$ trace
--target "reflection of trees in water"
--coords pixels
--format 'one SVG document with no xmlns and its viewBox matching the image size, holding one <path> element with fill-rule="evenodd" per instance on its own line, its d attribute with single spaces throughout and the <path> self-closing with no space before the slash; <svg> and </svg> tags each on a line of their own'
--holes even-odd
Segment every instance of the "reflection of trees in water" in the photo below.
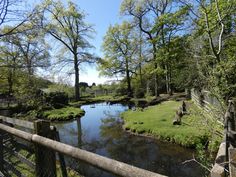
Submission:
<svg viewBox="0 0 236 177">
<path fill-rule="evenodd" d="M 126 133 L 122 130 L 122 120 L 118 117 L 118 113 L 111 109 L 103 112 L 105 118 L 101 119 L 100 132 L 99 131 L 100 138 L 89 139 L 87 135 L 89 135 L 92 129 L 87 129 L 81 128 L 81 120 L 77 121 L 77 130 L 74 128 L 70 130 L 70 136 L 78 137 L 78 146 L 89 151 L 105 156 L 140 167 L 146 169 L 170 176 L 180 177 L 181 176 L 191 176 L 193 177 L 202 176 L 200 171 L 198 167 L 192 164 L 182 165 L 182 162 L 187 159 L 192 157 L 191 152 L 185 149 L 172 144 L 162 143 L 154 141 L 156 140 L 136 136 Z M 86 176 L 109 177 L 113 175 L 111 175 L 101 170 L 95 168 L 87 164 L 77 161 L 78 160 L 69 159 L 68 162 L 71 168 L 75 169 L 82 174 Z"/>
<path fill-rule="evenodd" d="M 183 148 L 176 145 L 165 143 L 156 142 L 155 140 L 136 136 L 131 135 L 123 131 L 121 121 L 122 120 L 110 117 L 102 120 L 102 124 L 100 127 L 100 134 L 101 138 L 100 143 L 102 143 L 108 154 L 106 155 L 117 160 L 137 166 L 146 169 L 160 173 L 170 176 L 192 176 L 194 177 L 201 176 L 201 170 L 193 163 L 186 166 L 181 163 L 191 157 L 191 152 Z M 197 170 L 193 170 L 194 167 Z"/>
<path fill-rule="evenodd" d="M 124 162 L 133 163 L 137 162 L 143 159 L 144 158 L 146 159 L 149 155 L 150 149 L 149 151 L 148 146 L 145 146 L 146 142 L 139 138 L 135 138 L 135 137 L 131 138 L 131 135 L 127 134 L 123 132 L 122 127 L 121 120 L 119 119 L 111 118 L 107 118 L 102 120 L 102 124 L 100 127 L 100 132 L 101 140 L 106 148 L 107 152 L 108 152 L 110 157 Z"/>
</svg>

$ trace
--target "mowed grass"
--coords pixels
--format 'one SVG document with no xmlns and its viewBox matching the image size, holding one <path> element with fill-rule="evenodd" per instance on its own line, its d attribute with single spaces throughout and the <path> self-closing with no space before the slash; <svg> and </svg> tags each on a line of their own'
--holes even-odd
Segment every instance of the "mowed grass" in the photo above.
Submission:
<svg viewBox="0 0 236 177">
<path fill-rule="evenodd" d="M 46 111 L 43 113 L 43 117 L 52 121 L 64 121 L 71 120 L 76 118 L 81 117 L 83 116 L 85 112 L 82 109 L 73 107 L 66 107 L 59 109 L 55 109 Z"/>
<path fill-rule="evenodd" d="M 134 111 L 130 110 L 122 114 L 125 123 L 124 128 L 133 132 L 146 135 L 150 135 L 162 140 L 168 141 L 179 144 L 186 147 L 192 147 L 194 148 L 200 143 L 204 145 L 207 141 L 211 141 L 212 134 L 209 131 L 209 127 L 212 129 L 213 123 L 216 128 L 220 130 L 223 128 L 215 124 L 213 120 L 211 124 L 211 119 L 204 116 L 200 113 L 198 108 L 192 103 L 188 101 L 188 107 L 189 114 L 182 117 L 182 125 L 173 125 L 172 122 L 174 118 L 176 111 L 183 102 L 171 101 L 166 101 L 154 106 L 151 106 L 143 110 L 138 109 Z M 220 141 L 220 136 L 218 139 L 213 141 Z M 216 144 L 219 142 L 211 142 Z"/>
</svg>

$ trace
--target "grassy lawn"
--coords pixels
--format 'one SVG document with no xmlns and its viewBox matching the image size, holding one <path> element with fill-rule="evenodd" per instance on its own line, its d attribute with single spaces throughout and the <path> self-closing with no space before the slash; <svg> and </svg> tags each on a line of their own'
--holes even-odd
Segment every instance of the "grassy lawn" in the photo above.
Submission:
<svg viewBox="0 0 236 177">
<path fill-rule="evenodd" d="M 82 117 L 84 115 L 85 111 L 79 108 L 71 107 L 65 107 L 60 109 L 55 109 L 46 111 L 43 113 L 43 117 L 44 117 L 52 121 L 62 121 L 71 120 L 75 118 Z"/>
<path fill-rule="evenodd" d="M 209 130 L 214 130 L 222 131 L 224 128 L 217 124 L 214 120 L 207 116 L 203 116 L 201 112 L 192 102 L 188 102 L 188 110 L 190 114 L 183 116 L 181 125 L 173 125 L 172 122 L 175 115 L 175 112 L 181 104 L 183 102 L 171 101 L 167 101 L 160 104 L 153 106 L 151 106 L 143 110 L 138 109 L 134 111 L 130 110 L 121 114 L 125 122 L 124 126 L 126 130 L 129 130 L 136 133 L 153 136 L 161 140 L 164 140 L 179 144 L 186 147 L 195 147 L 199 143 L 205 144 L 209 140 L 211 148 L 217 147 L 217 145 L 221 140 L 220 136 L 215 137 L 214 132 Z"/>
</svg>

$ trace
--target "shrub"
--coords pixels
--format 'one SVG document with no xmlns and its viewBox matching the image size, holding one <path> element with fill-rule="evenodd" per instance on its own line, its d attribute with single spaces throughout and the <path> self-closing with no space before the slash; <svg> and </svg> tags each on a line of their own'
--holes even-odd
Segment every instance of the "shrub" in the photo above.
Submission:
<svg viewBox="0 0 236 177">
<path fill-rule="evenodd" d="M 64 92 L 48 92 L 50 93 L 46 93 L 44 96 L 45 98 L 45 102 L 50 105 L 54 107 L 55 108 L 60 108 L 66 105 L 68 105 L 69 97 L 68 99 L 68 94 L 67 94 Z"/>
<path fill-rule="evenodd" d="M 139 88 L 135 88 L 134 91 L 134 97 L 139 98 L 143 98 L 145 95 L 145 90 L 143 88 L 137 87 Z"/>
</svg>

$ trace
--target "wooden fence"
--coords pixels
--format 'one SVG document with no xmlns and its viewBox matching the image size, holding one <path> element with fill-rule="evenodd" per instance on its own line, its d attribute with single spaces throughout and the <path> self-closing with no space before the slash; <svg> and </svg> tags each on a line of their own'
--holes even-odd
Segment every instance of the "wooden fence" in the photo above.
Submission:
<svg viewBox="0 0 236 177">
<path fill-rule="evenodd" d="M 60 161 L 61 173 L 63 177 L 67 177 L 68 176 L 67 172 L 68 170 L 65 164 L 63 155 L 65 155 L 73 158 L 87 163 L 93 166 L 116 175 L 130 177 L 163 177 L 165 176 L 145 170 L 111 159 L 65 144 L 59 142 L 59 135 L 55 128 L 48 122 L 40 120 L 33 122 L 35 123 L 0 116 L 0 173 L 7 173 L 10 164 L 6 161 L 4 152 L 8 151 L 12 155 L 18 158 L 22 163 L 26 164 L 30 168 L 35 170 L 35 176 L 40 177 L 56 177 L 58 172 L 56 168 L 56 153 L 58 153 Z M 17 143 L 21 144 L 27 148 L 31 149 L 24 143 L 19 143 L 22 141 L 29 143 L 34 147 L 33 149 L 35 156 L 35 161 L 33 162 L 27 158 L 24 157 L 16 151 L 11 149 L 7 147 L 7 143 L 8 143 L 14 140 Z M 35 130 L 31 133 L 17 129 L 12 125 Z M 20 176 L 24 176 L 21 171 L 12 167 L 10 170 L 14 173 Z"/>
<path fill-rule="evenodd" d="M 223 141 L 220 145 L 215 162 L 215 163 L 211 171 L 211 177 L 225 177 L 229 176 L 232 177 L 236 177 L 236 111 L 235 107 L 236 105 L 232 102 L 234 101 L 229 101 L 228 109 L 227 110 L 224 116 L 224 136 Z"/>
<path fill-rule="evenodd" d="M 205 90 L 199 91 L 195 89 L 191 89 L 191 98 L 195 104 L 208 113 L 213 116 L 218 120 L 222 122 L 224 121 L 223 116 L 224 118 L 224 113 L 225 111 L 224 106 L 217 98 L 210 94 L 211 93 Z"/>
</svg>

